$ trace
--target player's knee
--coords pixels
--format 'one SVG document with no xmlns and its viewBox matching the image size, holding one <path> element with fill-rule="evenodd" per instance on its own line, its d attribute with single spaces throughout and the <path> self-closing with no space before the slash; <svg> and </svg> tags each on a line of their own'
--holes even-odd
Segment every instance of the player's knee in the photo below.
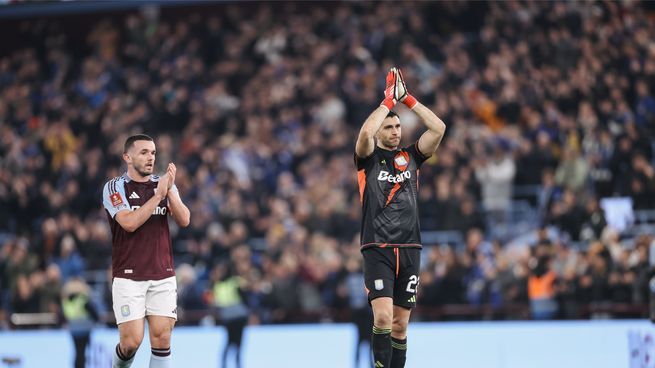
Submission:
<svg viewBox="0 0 655 368">
<path fill-rule="evenodd" d="M 393 317 L 393 312 L 392 310 L 380 309 L 381 310 L 374 311 L 374 325 L 381 328 L 391 326 Z"/>
<path fill-rule="evenodd" d="M 125 338 L 120 341 L 120 347 L 121 351 L 125 356 L 129 357 L 134 355 L 138 349 L 142 341 L 142 337 L 133 336 L 135 337 L 129 337 Z"/>
<path fill-rule="evenodd" d="M 166 348 L 170 347 L 171 333 L 171 329 L 159 329 L 161 330 L 153 331 L 151 338 L 151 346 L 159 348 Z"/>
<path fill-rule="evenodd" d="M 396 335 L 405 335 L 407 330 L 408 322 L 405 318 L 395 317 L 393 319 L 392 328 L 392 332 Z"/>
</svg>

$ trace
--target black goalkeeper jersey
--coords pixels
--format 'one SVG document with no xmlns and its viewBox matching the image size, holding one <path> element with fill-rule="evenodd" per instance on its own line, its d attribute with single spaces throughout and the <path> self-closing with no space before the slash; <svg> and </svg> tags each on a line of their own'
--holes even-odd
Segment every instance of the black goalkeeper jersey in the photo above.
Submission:
<svg viewBox="0 0 655 368">
<path fill-rule="evenodd" d="M 362 205 L 361 250 L 371 247 L 398 247 L 421 248 L 421 242 L 417 200 L 419 167 L 427 158 L 418 149 L 416 143 L 407 147 L 392 151 L 386 150 L 376 146 L 372 154 L 366 158 L 360 158 L 355 153 L 355 163 L 357 167 L 360 198 Z"/>
</svg>

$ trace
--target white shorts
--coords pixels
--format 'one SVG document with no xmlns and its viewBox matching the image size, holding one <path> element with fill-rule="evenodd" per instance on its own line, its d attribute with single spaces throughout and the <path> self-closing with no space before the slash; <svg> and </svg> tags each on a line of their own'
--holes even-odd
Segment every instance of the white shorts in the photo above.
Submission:
<svg viewBox="0 0 655 368">
<path fill-rule="evenodd" d="M 159 280 L 138 281 L 122 278 L 113 278 L 112 289 L 113 308 L 117 325 L 129 321 L 143 318 L 147 315 L 165 316 L 173 318 L 177 321 L 177 290 L 176 277 L 172 276 L 167 278 Z"/>
</svg>

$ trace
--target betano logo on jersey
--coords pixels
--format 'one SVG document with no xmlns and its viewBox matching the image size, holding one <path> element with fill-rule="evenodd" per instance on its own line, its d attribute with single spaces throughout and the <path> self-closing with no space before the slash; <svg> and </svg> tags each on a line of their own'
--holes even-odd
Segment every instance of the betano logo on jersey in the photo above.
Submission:
<svg viewBox="0 0 655 368">
<path fill-rule="evenodd" d="M 386 181 L 392 183 L 401 183 L 405 181 L 406 180 L 411 178 L 411 171 L 405 171 L 396 175 L 390 175 L 390 173 L 386 171 L 382 170 L 381 170 L 378 176 L 377 180 L 382 181 Z"/>
<path fill-rule="evenodd" d="M 166 215 L 167 211 L 167 207 L 156 207 L 152 214 L 153 215 Z M 142 206 L 133 205 L 132 207 L 131 205 L 131 210 L 134 211 L 140 208 Z"/>
</svg>

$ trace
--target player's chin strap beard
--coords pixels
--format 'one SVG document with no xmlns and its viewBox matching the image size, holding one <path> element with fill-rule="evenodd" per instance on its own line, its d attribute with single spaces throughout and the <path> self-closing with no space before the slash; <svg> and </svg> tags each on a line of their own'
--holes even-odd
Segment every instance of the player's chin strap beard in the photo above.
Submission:
<svg viewBox="0 0 655 368">
<path fill-rule="evenodd" d="M 149 173 L 145 173 L 141 168 L 136 168 L 135 166 L 135 171 L 142 177 L 144 178 L 149 176 L 150 175 Z"/>
<path fill-rule="evenodd" d="M 393 150 L 397 149 L 398 146 L 393 145 L 388 142 L 385 144 L 383 141 L 382 146 L 383 144 L 384 148 L 390 149 L 388 150 Z"/>
<path fill-rule="evenodd" d="M 397 145 L 395 146 L 390 143 L 391 140 L 386 140 L 378 138 L 376 138 L 378 142 L 378 146 L 381 146 L 381 148 L 387 149 L 391 151 L 395 150 L 399 147 Z"/>
</svg>

